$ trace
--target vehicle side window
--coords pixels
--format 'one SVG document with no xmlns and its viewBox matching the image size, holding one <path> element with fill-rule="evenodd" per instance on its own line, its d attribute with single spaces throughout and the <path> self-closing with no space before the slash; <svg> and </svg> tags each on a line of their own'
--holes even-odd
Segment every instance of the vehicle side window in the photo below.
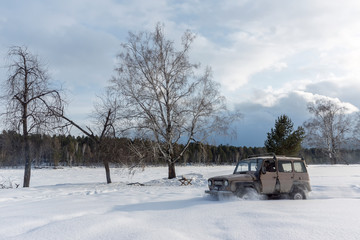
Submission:
<svg viewBox="0 0 360 240">
<path fill-rule="evenodd" d="M 276 172 L 275 161 L 271 160 L 270 161 L 268 160 L 264 162 L 264 166 L 265 166 L 267 172 Z"/>
<path fill-rule="evenodd" d="M 290 172 L 294 171 L 292 169 L 292 165 L 291 161 L 280 161 L 278 162 L 279 172 Z"/>
<path fill-rule="evenodd" d="M 257 168 L 258 164 L 255 162 L 250 162 L 250 171 L 257 171 L 258 170 L 258 166 Z"/>
<path fill-rule="evenodd" d="M 299 173 L 303 172 L 307 172 L 304 162 L 296 161 L 294 161 L 294 168 L 295 172 L 299 172 Z"/>
</svg>

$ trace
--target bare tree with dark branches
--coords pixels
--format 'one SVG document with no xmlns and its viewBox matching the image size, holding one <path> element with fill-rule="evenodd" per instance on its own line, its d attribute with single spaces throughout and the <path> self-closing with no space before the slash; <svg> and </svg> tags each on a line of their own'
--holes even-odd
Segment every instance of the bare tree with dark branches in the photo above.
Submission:
<svg viewBox="0 0 360 240">
<path fill-rule="evenodd" d="M 212 80 L 212 72 L 208 66 L 203 73 L 199 71 L 200 65 L 191 63 L 189 59 L 190 47 L 196 36 L 188 30 L 182 35 L 181 50 L 176 50 L 173 42 L 166 39 L 163 26 L 159 23 L 153 32 L 144 32 L 137 34 L 130 33 L 127 43 L 122 45 L 123 52 L 118 56 L 119 65 L 116 70 L 117 76 L 112 79 L 112 89 L 119 94 L 119 99 L 124 105 L 123 110 L 119 117 L 122 127 L 126 129 L 132 129 L 144 139 L 151 139 L 161 155 L 168 164 L 168 179 L 176 178 L 175 164 L 183 155 L 192 141 L 204 141 L 208 136 L 217 132 L 226 133 L 233 118 L 228 115 L 223 96 L 219 94 L 219 85 Z M 184 143 L 182 149 L 175 151 L 175 146 Z"/>
<path fill-rule="evenodd" d="M 72 126 L 76 128 L 95 142 L 98 152 L 98 156 L 103 163 L 105 168 L 106 177 L 107 183 L 112 183 L 111 179 L 109 162 L 110 158 L 116 156 L 116 154 L 108 154 L 112 151 L 109 147 L 109 143 L 114 143 L 114 141 L 106 141 L 107 139 L 115 137 L 115 130 L 114 126 L 118 107 L 117 106 L 116 101 L 110 101 L 109 98 L 102 98 L 102 103 L 95 106 L 95 110 L 93 115 L 93 119 L 95 119 L 95 125 L 98 129 L 94 130 L 88 126 L 82 127 L 74 121 L 67 117 L 62 109 L 53 109 L 53 113 L 57 116 L 65 121 L 65 124 L 61 127 L 65 128 L 69 126 Z"/>
<path fill-rule="evenodd" d="M 30 183 L 31 170 L 30 147 L 28 138 L 30 133 L 36 132 L 37 133 L 45 132 L 52 129 L 60 120 L 57 116 L 53 114 L 52 108 L 62 109 L 64 105 L 64 101 L 60 94 L 60 90 L 50 86 L 50 80 L 47 69 L 42 64 L 36 55 L 34 55 L 25 47 L 14 46 L 9 49 L 8 54 L 9 65 L 8 66 L 8 76 L 3 85 L 2 89 L 4 93 L 1 98 L 5 102 L 6 108 L 6 112 L 1 115 L 5 117 L 5 122 L 12 128 L 17 130 L 22 133 L 24 140 L 24 148 L 25 170 L 23 187 L 29 187 Z"/>
<path fill-rule="evenodd" d="M 93 127 L 87 126 L 83 127 L 68 117 L 62 109 L 53 109 L 54 114 L 63 119 L 65 123 L 62 127 L 65 129 L 70 126 L 76 128 L 91 139 L 95 143 L 99 160 L 103 162 L 105 169 L 107 184 L 111 183 L 110 164 L 111 162 L 116 163 L 122 163 L 121 160 L 122 150 L 119 146 L 121 144 L 116 131 L 118 127 L 116 126 L 119 112 L 121 107 L 110 91 L 106 91 L 105 95 L 99 98 L 101 101 L 94 105 L 95 110 L 92 114 L 92 118 L 94 121 Z M 142 163 L 140 158 L 139 161 L 123 162 L 123 164 L 128 166 L 130 170 Z"/>
<path fill-rule="evenodd" d="M 306 130 L 306 141 L 310 144 L 319 148 L 324 149 L 329 157 L 332 164 L 336 164 L 342 160 L 340 153 L 341 148 L 343 147 L 347 140 L 347 136 L 346 135 L 350 130 L 352 126 L 351 122 L 351 118 L 346 114 L 347 108 L 343 106 L 341 106 L 335 102 L 330 100 L 321 99 L 313 103 L 308 104 L 308 109 L 311 114 L 313 114 L 313 118 L 312 118 L 304 123 L 304 126 Z"/>
</svg>

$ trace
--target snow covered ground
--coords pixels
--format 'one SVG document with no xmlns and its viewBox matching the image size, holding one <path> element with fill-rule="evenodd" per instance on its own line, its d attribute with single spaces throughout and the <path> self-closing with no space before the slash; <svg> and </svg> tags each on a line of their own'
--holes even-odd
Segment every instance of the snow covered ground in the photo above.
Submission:
<svg viewBox="0 0 360 240">
<path fill-rule="evenodd" d="M 247 201 L 235 198 L 229 200 L 215 201 L 205 196 L 204 192 L 207 188 L 207 178 L 212 176 L 232 173 L 234 166 L 200 167 L 177 167 L 177 176 L 186 175 L 194 178 L 192 186 L 180 186 L 179 181 L 162 179 L 168 174 L 166 167 L 151 167 L 130 177 L 125 170 L 111 169 L 113 184 L 105 184 L 105 169 L 98 168 L 32 169 L 31 188 L 0 189 L 0 239 L 38 239 L 62 239 L 122 239 L 167 239 L 204 239 L 208 240 L 217 239 L 287 239 L 360 239 L 360 165 L 339 166 L 313 165 L 309 169 L 313 191 L 306 201 L 280 200 L 251 200 Z M 0 169 L 0 182 L 22 183 L 23 170 Z M 127 185 L 127 183 L 141 182 L 146 186 Z"/>
</svg>

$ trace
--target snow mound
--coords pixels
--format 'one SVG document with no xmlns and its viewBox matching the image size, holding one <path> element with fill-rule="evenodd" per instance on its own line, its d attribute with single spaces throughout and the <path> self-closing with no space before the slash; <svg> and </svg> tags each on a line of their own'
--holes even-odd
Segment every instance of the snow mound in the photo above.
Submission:
<svg viewBox="0 0 360 240">
<path fill-rule="evenodd" d="M 207 186 L 207 178 L 204 178 L 203 174 L 196 173 L 192 173 L 190 174 L 186 174 L 182 175 L 179 177 L 172 179 L 165 178 L 152 180 L 144 183 L 142 183 L 146 186 L 168 186 L 197 187 L 202 187 Z M 185 178 L 192 181 L 187 185 L 181 185 L 180 179 L 181 180 L 182 179 Z"/>
</svg>

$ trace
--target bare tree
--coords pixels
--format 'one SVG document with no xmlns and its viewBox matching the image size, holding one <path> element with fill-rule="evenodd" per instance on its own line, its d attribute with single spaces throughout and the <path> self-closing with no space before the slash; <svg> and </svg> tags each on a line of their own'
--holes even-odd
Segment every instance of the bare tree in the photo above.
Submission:
<svg viewBox="0 0 360 240">
<path fill-rule="evenodd" d="M 354 122 L 354 129 L 353 134 L 354 144 L 357 148 L 358 147 L 360 143 L 360 113 L 358 113 L 353 116 Z"/>
<path fill-rule="evenodd" d="M 65 114 L 63 109 L 55 108 L 52 109 L 54 114 L 65 121 L 65 125 L 61 126 L 64 128 L 71 126 L 75 127 L 95 142 L 97 148 L 97 152 L 99 160 L 103 162 L 105 169 L 107 183 L 111 183 L 110 167 L 109 163 L 119 158 L 119 154 L 116 143 L 118 142 L 113 139 L 117 136 L 115 130 L 117 115 L 120 107 L 116 100 L 108 90 L 105 96 L 100 98 L 101 102 L 95 105 L 95 110 L 92 117 L 94 120 L 94 127 L 92 128 L 88 126 L 82 127 L 79 124 L 72 120 Z"/>
<path fill-rule="evenodd" d="M 78 129 L 92 140 L 94 141 L 97 147 L 98 152 L 98 156 L 103 163 L 105 168 L 106 177 L 107 183 L 111 183 L 111 179 L 109 161 L 107 157 L 104 153 L 103 147 L 106 146 L 105 140 L 111 132 L 112 126 L 112 121 L 114 112 L 112 109 L 108 109 L 108 110 L 105 114 L 101 120 L 103 121 L 102 125 L 102 128 L 99 134 L 100 135 L 95 134 L 93 130 L 89 127 L 87 126 L 84 128 L 79 125 L 72 120 L 68 117 L 62 112 L 57 112 L 57 115 L 66 121 L 66 126 L 70 125 L 75 127 Z"/>
<path fill-rule="evenodd" d="M 107 183 L 111 183 L 109 162 L 114 162 L 118 158 L 118 154 L 117 141 L 113 139 L 116 138 L 116 132 L 115 130 L 117 114 L 119 110 L 119 105 L 113 97 L 109 90 L 104 97 L 100 98 L 101 102 L 95 105 L 95 110 L 93 114 L 93 118 L 95 121 L 95 126 L 97 126 L 98 137 L 94 135 L 93 131 L 89 128 L 91 135 L 86 134 L 95 141 L 98 147 L 98 154 L 99 158 L 103 163 L 105 168 Z"/>
<path fill-rule="evenodd" d="M 190 63 L 189 56 L 190 47 L 195 37 L 191 32 L 186 31 L 182 37 L 181 50 L 176 50 L 173 42 L 166 39 L 162 25 L 158 24 L 153 32 L 144 32 L 137 34 L 129 33 L 128 42 L 122 45 L 122 53 L 118 55 L 119 66 L 116 70 L 117 76 L 112 79 L 112 87 L 114 91 L 119 93 L 119 99 L 124 105 L 122 113 L 119 117 L 122 127 L 126 129 L 134 129 L 143 138 L 151 139 L 161 155 L 168 164 L 168 179 L 176 178 L 175 164 L 183 155 L 192 141 L 198 141 L 206 139 L 209 135 L 218 132 L 226 132 L 230 123 L 233 119 L 227 115 L 224 99 L 219 93 L 219 85 L 212 80 L 212 73 L 209 67 L 202 73 L 200 73 L 199 64 Z M 175 147 L 179 142 L 184 143 L 182 149 L 175 151 Z"/>
<path fill-rule="evenodd" d="M 2 100 L 6 101 L 6 112 L 1 116 L 5 116 L 5 122 L 13 128 L 22 133 L 24 140 L 24 149 L 25 169 L 23 186 L 28 188 L 30 184 L 31 168 L 29 134 L 33 132 L 39 133 L 47 131 L 53 128 L 60 120 L 50 109 L 55 108 L 62 109 L 64 104 L 60 91 L 50 86 L 50 79 L 46 68 L 42 65 L 37 56 L 30 53 L 26 47 L 13 46 L 9 49 L 8 56 L 9 61 L 8 70 L 8 76 L 2 88 L 4 92 Z"/>
<path fill-rule="evenodd" d="M 351 119 L 346 113 L 347 108 L 340 105 L 330 100 L 320 99 L 313 103 L 308 104 L 308 110 L 314 117 L 304 123 L 305 128 L 307 133 L 306 138 L 309 144 L 325 150 L 329 157 L 332 164 L 337 164 L 341 159 L 340 153 L 340 149 L 343 147 L 347 140 L 346 134 L 350 131 L 351 127 Z"/>
</svg>

